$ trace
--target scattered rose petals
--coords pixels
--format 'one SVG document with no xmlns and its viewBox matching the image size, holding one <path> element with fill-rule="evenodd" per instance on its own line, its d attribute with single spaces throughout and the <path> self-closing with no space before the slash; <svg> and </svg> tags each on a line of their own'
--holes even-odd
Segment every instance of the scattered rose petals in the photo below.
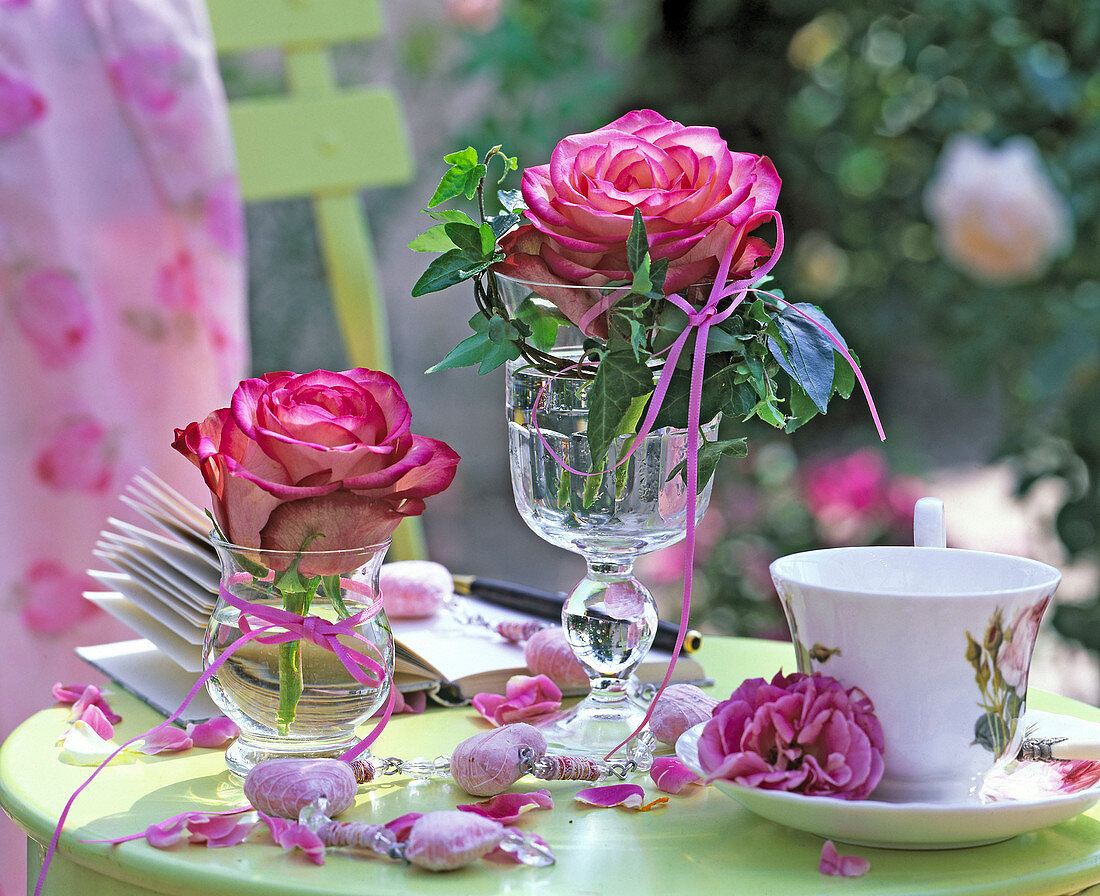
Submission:
<svg viewBox="0 0 1100 896">
<path fill-rule="evenodd" d="M 236 723 L 226 717 L 217 717 L 201 723 L 189 723 L 186 727 L 186 733 L 191 739 L 194 746 L 202 748 L 220 749 L 226 746 L 240 735 L 240 730 Z"/>
<path fill-rule="evenodd" d="M 559 710 L 563 694 L 550 678 L 544 675 L 529 676 L 519 675 L 508 679 L 505 696 L 487 693 L 477 694 L 471 701 L 476 710 L 486 719 L 498 726 L 537 718 Z"/>
<path fill-rule="evenodd" d="M 427 693 L 424 689 L 405 694 L 395 689 L 394 694 L 394 704 L 391 711 L 391 715 L 396 715 L 404 713 L 413 714 L 422 714 L 426 708 Z M 380 717 L 385 712 L 385 703 L 375 711 L 372 717 Z"/>
<path fill-rule="evenodd" d="M 168 725 L 154 731 L 143 739 L 140 745 L 135 745 L 136 750 L 147 755 L 154 755 L 164 752 L 180 752 L 191 748 L 193 744 L 192 739 L 182 730 L 172 725 Z"/>
<path fill-rule="evenodd" d="M 235 846 L 244 841 L 256 824 L 250 821 L 242 821 L 232 816 L 218 814 L 192 813 L 200 817 L 188 819 L 189 842 L 194 843 L 205 843 L 208 848 L 219 848 Z"/>
<path fill-rule="evenodd" d="M 114 712 L 98 687 L 94 685 L 64 685 L 59 682 L 54 684 L 52 691 L 54 698 L 59 702 L 74 705 L 69 717 L 69 722 L 80 718 L 86 708 L 90 705 L 95 705 L 99 707 L 109 722 L 113 725 L 121 721 L 121 716 Z"/>
<path fill-rule="evenodd" d="M 518 820 L 523 813 L 536 808 L 553 809 L 553 801 L 548 790 L 543 789 L 528 793 L 505 793 L 473 804 L 456 806 L 459 810 L 478 814 L 505 824 L 511 824 Z"/>
<path fill-rule="evenodd" d="M 413 826 L 423 815 L 423 813 L 415 812 L 411 812 L 394 819 L 384 825 L 387 828 L 393 833 L 399 842 L 404 842 L 408 837 Z"/>
<path fill-rule="evenodd" d="M 305 826 L 290 820 L 258 813 L 260 818 L 267 826 L 273 839 L 278 845 L 287 850 L 301 849 L 314 864 L 322 865 L 325 861 L 325 849 L 324 844 L 318 835 Z"/>
<path fill-rule="evenodd" d="M 84 766 L 98 766 L 107 760 L 117 749 L 117 745 L 111 741 L 103 738 L 88 723 L 78 719 L 61 738 L 61 758 L 73 764 Z M 112 762 L 132 762 L 135 758 L 134 752 L 128 748 L 118 755 Z"/>
<path fill-rule="evenodd" d="M 92 704 L 85 709 L 80 718 L 81 721 L 89 725 L 95 733 L 105 740 L 110 740 L 113 736 L 114 730 L 112 725 L 99 706 Z"/>
<path fill-rule="evenodd" d="M 574 797 L 575 801 L 594 806 L 605 807 L 622 806 L 628 808 L 638 808 L 642 805 L 644 797 L 644 789 L 638 784 L 617 784 L 581 789 Z"/>
<path fill-rule="evenodd" d="M 870 862 L 865 858 L 853 855 L 839 855 L 834 844 L 831 840 L 826 840 L 823 846 L 819 866 L 820 874 L 850 878 L 860 877 L 866 874 L 870 868 Z"/>
<path fill-rule="evenodd" d="M 678 794 L 688 785 L 701 783 L 701 779 L 678 759 L 670 757 L 660 757 L 654 759 L 650 772 L 650 777 L 659 790 L 667 793 Z"/>
</svg>

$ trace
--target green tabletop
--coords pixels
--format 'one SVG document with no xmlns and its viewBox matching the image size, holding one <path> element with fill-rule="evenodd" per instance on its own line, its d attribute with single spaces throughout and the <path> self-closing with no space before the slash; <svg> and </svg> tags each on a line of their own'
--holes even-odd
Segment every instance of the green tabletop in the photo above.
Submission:
<svg viewBox="0 0 1100 896">
<path fill-rule="evenodd" d="M 866 877 L 849 880 L 821 876 L 817 870 L 822 840 L 755 817 L 715 788 L 692 787 L 649 813 L 582 807 L 572 799 L 577 783 L 523 781 L 518 790 L 550 789 L 556 808 L 528 813 L 520 824 L 550 842 L 559 860 L 549 869 L 480 864 L 453 873 L 435 874 L 344 850 L 331 850 L 323 867 L 314 866 L 300 853 L 285 853 L 260 834 L 242 846 L 215 850 L 184 844 L 160 851 L 140 841 L 112 847 L 78 842 L 131 834 L 180 811 L 238 806 L 244 802 L 218 751 L 197 749 L 108 767 L 75 803 L 45 890 L 52 894 L 215 896 L 334 896 L 408 891 L 453 895 L 509 892 L 592 894 L 815 894 L 1054 894 L 1073 893 L 1100 882 L 1100 808 L 1058 826 L 986 847 L 912 853 L 841 845 L 841 852 L 867 856 L 872 866 Z M 90 771 L 61 762 L 55 740 L 64 729 L 67 708 L 58 706 L 38 713 L 17 729 L 0 748 L 0 802 L 31 840 L 28 864 L 34 877 L 64 801 Z M 414 758 L 448 754 L 458 742 L 486 727 L 471 709 L 432 709 L 423 715 L 395 717 L 376 745 L 375 754 Z M 790 644 L 708 636 L 698 657 L 717 682 L 714 693 L 724 697 L 744 678 L 795 669 Z M 363 788 L 345 819 L 378 822 L 412 811 L 425 812 L 474 801 L 447 781 L 419 783 L 397 778 Z M 120 693 L 111 701 L 124 718 L 116 734 L 128 738 L 152 726 L 160 717 L 136 700 Z M 1100 711 L 1066 699 L 1033 693 L 1029 706 L 1100 720 Z M 660 795 L 646 778 L 647 799 Z"/>
</svg>

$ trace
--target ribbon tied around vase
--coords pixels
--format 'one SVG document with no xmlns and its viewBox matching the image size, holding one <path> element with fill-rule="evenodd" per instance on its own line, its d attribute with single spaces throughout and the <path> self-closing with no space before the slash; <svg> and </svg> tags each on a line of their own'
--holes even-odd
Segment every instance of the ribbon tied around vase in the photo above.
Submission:
<svg viewBox="0 0 1100 896">
<path fill-rule="evenodd" d="M 735 231 L 726 248 L 707 300 L 700 309 L 676 293 L 664 297 L 687 314 L 687 325 L 666 350 L 663 367 L 652 395 L 646 415 L 623 455 L 610 468 L 593 473 L 574 470 L 558 457 L 539 430 L 541 443 L 563 468 L 581 476 L 602 475 L 626 462 L 651 432 L 682 353 L 693 331 L 695 335 L 689 390 L 686 463 L 687 513 L 685 541 L 684 586 L 678 634 L 668 668 L 642 723 L 631 735 L 608 753 L 608 757 L 639 733 L 649 721 L 657 701 L 669 683 L 681 651 L 688 627 L 695 549 L 695 509 L 698 496 L 698 457 L 704 366 L 710 329 L 730 317 L 750 293 L 765 296 L 795 312 L 822 332 L 851 367 L 866 399 L 880 439 L 885 441 L 885 433 L 868 385 L 854 358 L 841 339 L 827 327 L 784 298 L 754 286 L 771 271 L 783 251 L 784 237 L 781 216 L 771 208 L 751 216 Z M 747 278 L 726 282 L 740 237 L 771 219 L 776 224 L 776 244 L 769 258 Z M 608 311 L 626 291 L 619 289 L 607 295 L 580 318 L 579 325 L 583 333 L 600 316 Z"/>
</svg>

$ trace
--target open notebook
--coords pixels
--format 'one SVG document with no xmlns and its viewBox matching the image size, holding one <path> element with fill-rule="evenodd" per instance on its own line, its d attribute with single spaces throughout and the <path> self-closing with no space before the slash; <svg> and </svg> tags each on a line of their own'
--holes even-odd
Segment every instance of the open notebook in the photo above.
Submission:
<svg viewBox="0 0 1100 896">
<path fill-rule="evenodd" d="M 165 715 L 177 708 L 202 671 L 202 647 L 206 624 L 218 596 L 219 568 L 217 557 L 205 534 L 209 524 L 200 510 L 151 474 L 143 474 L 132 482 L 121 499 L 156 526 L 155 532 L 113 518 L 101 534 L 95 554 L 113 569 L 88 571 L 106 590 L 85 593 L 84 597 L 127 625 L 140 637 L 136 640 L 77 648 L 77 654 Z M 391 620 L 395 641 L 395 684 L 402 692 L 425 690 L 437 702 L 454 706 L 483 691 L 502 693 L 510 676 L 527 673 L 522 646 L 506 641 L 486 628 L 462 623 L 443 610 L 425 620 Z M 531 617 L 466 596 L 470 610 L 492 623 Z M 661 681 L 670 656 L 653 651 L 635 674 L 643 684 Z M 705 672 L 695 659 L 682 655 L 675 670 L 675 680 L 705 683 Z M 181 717 L 184 721 L 206 718 L 220 713 L 203 690 Z"/>
</svg>

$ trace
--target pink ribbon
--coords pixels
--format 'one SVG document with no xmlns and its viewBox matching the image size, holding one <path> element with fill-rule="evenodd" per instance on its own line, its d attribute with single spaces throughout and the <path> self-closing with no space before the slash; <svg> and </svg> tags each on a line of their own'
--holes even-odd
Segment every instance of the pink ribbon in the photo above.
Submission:
<svg viewBox="0 0 1100 896">
<path fill-rule="evenodd" d="M 253 639 L 266 644 L 276 644 L 298 639 L 304 639 L 334 652 L 351 675 L 360 683 L 380 686 L 388 675 L 384 666 L 362 652 L 347 647 L 338 641 L 339 634 L 370 643 L 353 628 L 377 614 L 382 606 L 381 596 L 373 595 L 372 603 L 354 616 L 334 622 L 314 616 L 303 616 L 276 608 L 252 603 L 233 595 L 222 585 L 220 595 L 241 612 L 239 622 L 242 633 L 199 677 L 178 708 L 161 723 L 125 742 L 109 755 L 73 793 L 64 806 L 45 854 L 33 896 L 40 896 L 67 817 L 77 798 L 109 763 L 133 743 L 158 732 L 177 719 L 208 681 L 234 653 Z M 396 692 L 391 684 L 385 711 L 368 735 L 339 757 L 349 761 L 361 755 L 378 738 L 392 714 Z M 343 587 L 362 593 L 371 593 L 362 584 L 349 579 L 341 578 Z M 248 573 L 239 573 L 229 578 L 231 584 L 253 578 Z M 286 632 L 265 634 L 275 627 L 286 627 Z M 249 616 L 263 623 L 255 628 L 248 621 Z"/>
<path fill-rule="evenodd" d="M 607 758 L 640 732 L 649 721 L 654 707 L 670 681 L 686 635 L 690 610 L 696 535 L 696 505 L 698 497 L 698 456 L 703 374 L 710 328 L 730 317 L 750 292 L 764 295 L 794 311 L 824 333 L 836 350 L 851 366 L 865 396 L 880 439 L 885 440 L 884 429 L 865 378 L 846 346 L 823 325 L 782 297 L 752 287 L 770 271 L 782 254 L 784 239 L 781 216 L 770 208 L 750 217 L 732 237 L 725 251 L 706 303 L 699 310 L 677 293 L 665 297 L 687 314 L 688 324 L 666 351 L 664 363 L 645 418 L 624 454 L 615 465 L 597 473 L 585 473 L 573 469 L 557 456 L 539 431 L 540 439 L 546 449 L 564 469 L 581 476 L 602 475 L 625 462 L 649 435 L 665 398 L 680 356 L 693 330 L 695 335 L 689 390 L 686 472 L 688 514 L 686 523 L 684 588 L 678 635 L 666 673 L 644 719 L 635 731 L 607 754 Z M 774 220 L 777 231 L 776 246 L 767 261 L 746 278 L 726 283 L 733 257 L 742 236 L 769 220 Z M 621 294 L 617 291 L 604 297 L 583 315 L 579 323 L 582 333 L 600 315 L 607 312 Z M 537 408 L 541 400 L 541 391 L 534 416 L 537 429 Z M 719 308 L 722 301 L 733 298 L 725 307 Z"/>
</svg>

